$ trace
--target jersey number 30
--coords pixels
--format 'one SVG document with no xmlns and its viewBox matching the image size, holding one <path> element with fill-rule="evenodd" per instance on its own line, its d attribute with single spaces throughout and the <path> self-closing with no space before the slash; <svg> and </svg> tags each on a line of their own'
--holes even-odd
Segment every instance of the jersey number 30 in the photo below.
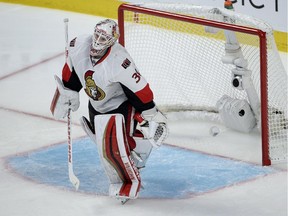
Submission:
<svg viewBox="0 0 288 216">
<path fill-rule="evenodd" d="M 136 81 L 137 84 L 139 82 L 141 78 L 141 74 L 140 73 L 136 71 L 132 76 L 132 79 L 133 77 Z"/>
</svg>

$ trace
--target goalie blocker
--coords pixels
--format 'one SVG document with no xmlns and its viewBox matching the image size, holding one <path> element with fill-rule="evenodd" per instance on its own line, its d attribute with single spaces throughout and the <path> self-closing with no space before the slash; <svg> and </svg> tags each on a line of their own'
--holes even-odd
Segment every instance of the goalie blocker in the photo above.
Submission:
<svg viewBox="0 0 288 216">
<path fill-rule="evenodd" d="M 50 110 L 55 119 L 60 120 L 58 119 L 64 118 L 67 116 L 69 108 L 73 111 L 79 110 L 78 109 L 80 105 L 79 97 L 79 93 L 75 91 L 69 89 L 65 87 L 64 86 L 60 78 L 56 75 L 54 76 L 57 86 L 57 88 L 54 94 L 54 95 L 53 99 L 51 103 Z"/>
</svg>

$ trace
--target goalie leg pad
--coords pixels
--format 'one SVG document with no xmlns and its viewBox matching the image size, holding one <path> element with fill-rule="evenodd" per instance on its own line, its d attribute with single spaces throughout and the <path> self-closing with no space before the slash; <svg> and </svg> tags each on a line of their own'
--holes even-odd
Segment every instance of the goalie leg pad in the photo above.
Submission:
<svg viewBox="0 0 288 216">
<path fill-rule="evenodd" d="M 219 99 L 216 105 L 218 109 L 221 118 L 226 126 L 230 128 L 238 131 L 247 133 L 249 132 L 255 127 L 256 123 L 256 119 L 254 115 L 248 102 L 245 100 L 234 99 L 226 95 L 223 96 L 223 97 Z"/>
<path fill-rule="evenodd" d="M 108 177 L 110 181 L 109 195 L 113 197 L 120 198 L 126 198 L 133 199 L 137 198 L 139 190 L 140 190 L 141 182 L 140 174 L 131 157 L 130 149 L 128 144 L 127 137 L 125 129 L 124 117 L 120 114 L 113 114 L 111 115 L 101 115 L 95 116 L 95 127 L 96 141 L 101 161 Z"/>
</svg>

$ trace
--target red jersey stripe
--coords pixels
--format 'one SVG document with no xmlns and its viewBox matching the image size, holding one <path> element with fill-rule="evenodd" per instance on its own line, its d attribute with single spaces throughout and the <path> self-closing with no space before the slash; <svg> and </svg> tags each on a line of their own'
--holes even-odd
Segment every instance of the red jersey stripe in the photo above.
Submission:
<svg viewBox="0 0 288 216">
<path fill-rule="evenodd" d="M 70 78 L 72 73 L 67 63 L 66 62 L 62 70 L 62 79 L 67 82 L 68 82 Z"/>
<path fill-rule="evenodd" d="M 152 101 L 154 97 L 153 94 L 153 92 L 151 90 L 149 86 L 149 84 L 147 84 L 144 88 L 139 91 L 138 91 L 135 93 L 137 97 L 142 101 L 140 102 L 147 103 L 148 103 Z"/>
</svg>

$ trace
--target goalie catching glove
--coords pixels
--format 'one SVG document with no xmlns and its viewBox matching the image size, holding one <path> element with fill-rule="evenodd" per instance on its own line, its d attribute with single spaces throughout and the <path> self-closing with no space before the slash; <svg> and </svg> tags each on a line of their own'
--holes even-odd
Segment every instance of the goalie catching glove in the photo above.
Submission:
<svg viewBox="0 0 288 216">
<path fill-rule="evenodd" d="M 55 75 L 54 77 L 57 85 L 57 88 L 55 92 L 53 100 L 52 100 L 50 109 L 55 119 L 60 120 L 58 119 L 64 118 L 67 116 L 69 108 L 73 111 L 75 111 L 79 108 L 80 104 L 79 97 L 79 93 L 75 91 L 69 89 L 65 87 L 59 77 Z"/>
<path fill-rule="evenodd" d="M 136 113 L 134 117 L 138 122 L 140 126 L 140 130 L 141 130 L 145 138 L 149 140 L 153 147 L 159 147 L 167 137 L 168 135 L 167 122 L 167 118 L 155 107 L 153 108 L 142 112 L 142 114 Z"/>
</svg>

